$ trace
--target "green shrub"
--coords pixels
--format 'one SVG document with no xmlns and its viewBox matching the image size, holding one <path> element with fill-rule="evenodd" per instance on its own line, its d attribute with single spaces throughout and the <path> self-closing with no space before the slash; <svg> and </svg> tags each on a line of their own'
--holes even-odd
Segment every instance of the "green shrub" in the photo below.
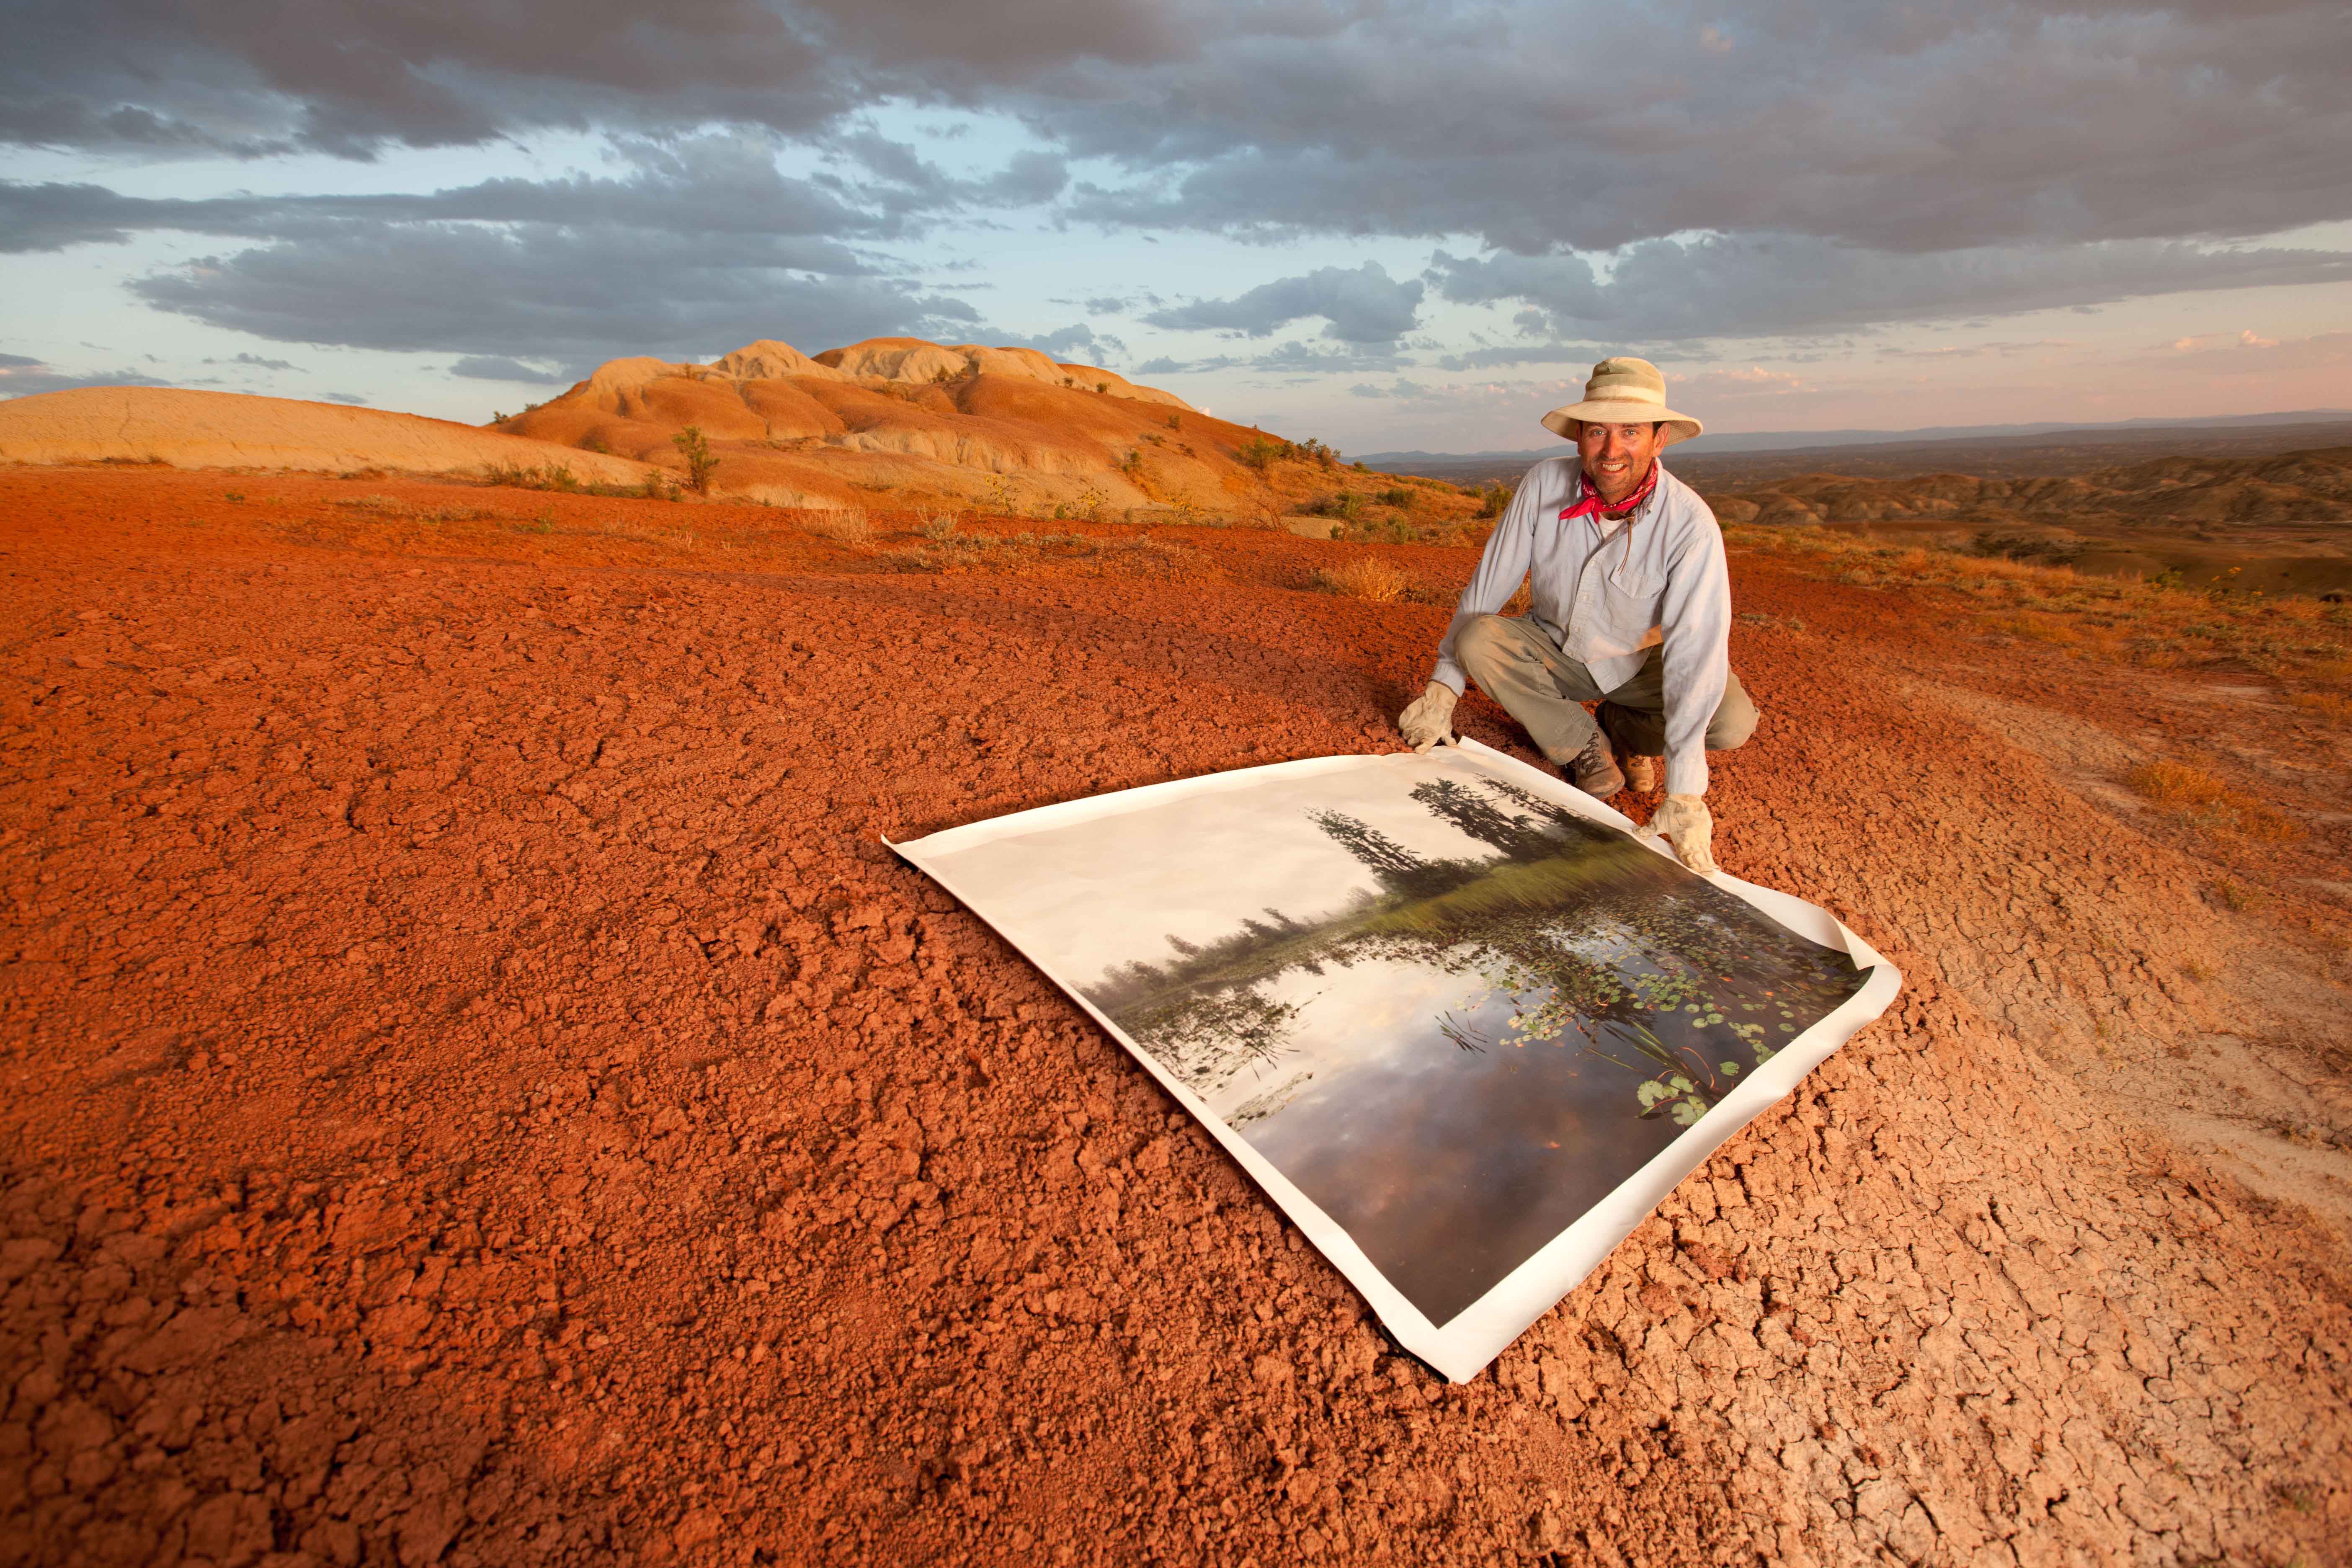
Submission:
<svg viewBox="0 0 2352 1568">
<path fill-rule="evenodd" d="M 1250 440 L 1232 454 L 1235 460 L 1244 466 L 1262 473 L 1267 470 L 1273 462 L 1284 455 L 1284 447 L 1259 437 Z"/>
<path fill-rule="evenodd" d="M 1360 516 L 1366 499 L 1351 491 L 1342 490 L 1334 494 L 1322 497 L 1305 504 L 1301 509 L 1304 515 L 1335 518 L 1351 521 Z"/>
<path fill-rule="evenodd" d="M 707 439 L 698 426 L 688 426 L 679 434 L 672 437 L 672 443 L 680 452 L 688 467 L 687 487 L 698 493 L 707 493 L 712 474 L 722 460 L 710 451 Z"/>
<path fill-rule="evenodd" d="M 552 465 L 543 468 L 533 468 L 502 462 L 489 465 L 484 470 L 486 480 L 496 486 L 577 493 L 583 489 L 581 482 L 567 466 Z"/>
</svg>

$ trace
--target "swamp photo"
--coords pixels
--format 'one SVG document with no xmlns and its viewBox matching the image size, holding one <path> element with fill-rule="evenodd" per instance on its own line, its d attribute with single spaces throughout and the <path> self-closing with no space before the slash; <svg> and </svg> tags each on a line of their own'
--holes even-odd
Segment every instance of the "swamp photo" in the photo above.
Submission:
<svg viewBox="0 0 2352 1568">
<path fill-rule="evenodd" d="M 1739 1080 L 1861 988 L 1864 976 L 1845 954 L 1811 942 L 1617 829 L 1546 800 L 1471 753 L 1446 749 L 1332 770 L 1231 776 L 1208 788 L 940 853 L 929 864 L 1015 942 L 1087 998 L 1339 1225 L 1405 1299 L 1438 1326 L 1477 1300 L 1696 1122 Z"/>
</svg>

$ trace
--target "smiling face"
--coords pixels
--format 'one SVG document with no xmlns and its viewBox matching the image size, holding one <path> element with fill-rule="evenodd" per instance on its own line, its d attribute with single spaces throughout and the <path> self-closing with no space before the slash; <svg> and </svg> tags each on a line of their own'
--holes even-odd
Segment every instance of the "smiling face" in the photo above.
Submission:
<svg viewBox="0 0 2352 1568">
<path fill-rule="evenodd" d="M 1663 443 L 1663 425 L 1651 423 L 1611 424 L 1580 421 L 1576 438 L 1585 470 L 1604 501 L 1613 501 L 1632 492 L 1645 479 Z"/>
</svg>

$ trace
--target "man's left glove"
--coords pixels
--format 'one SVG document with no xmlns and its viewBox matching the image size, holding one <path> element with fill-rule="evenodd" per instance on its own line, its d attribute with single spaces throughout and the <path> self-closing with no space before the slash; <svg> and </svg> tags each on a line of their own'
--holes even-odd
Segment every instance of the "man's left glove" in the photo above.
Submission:
<svg viewBox="0 0 2352 1568">
<path fill-rule="evenodd" d="M 1718 870 L 1711 851 L 1712 816 L 1702 795 L 1673 794 L 1658 807 L 1641 834 L 1646 837 L 1665 837 L 1682 863 L 1691 871 L 1708 875 Z"/>
<path fill-rule="evenodd" d="M 1407 707 L 1397 721 L 1406 741 L 1421 753 L 1453 739 L 1451 719 L 1458 695 L 1442 681 L 1429 681 L 1423 695 Z"/>
</svg>

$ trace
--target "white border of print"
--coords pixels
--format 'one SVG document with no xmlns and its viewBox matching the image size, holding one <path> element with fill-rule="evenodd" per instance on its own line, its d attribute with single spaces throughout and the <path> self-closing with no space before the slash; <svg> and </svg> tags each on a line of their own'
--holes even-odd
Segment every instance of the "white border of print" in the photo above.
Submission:
<svg viewBox="0 0 2352 1568">
<path fill-rule="evenodd" d="M 1442 1325 L 1432 1322 L 1396 1289 L 1339 1225 L 1089 1001 L 1076 984 L 998 927 L 1002 935 L 1074 999 L 1214 1137 L 1360 1292 L 1399 1342 L 1454 1382 L 1467 1382 L 1586 1278 L 1676 1185 L 1746 1123 L 1793 1089 L 1805 1075 L 1884 1012 L 1900 990 L 1901 975 L 1881 954 L 1826 911 L 1801 900 L 1717 872 L 1706 879 L 1797 934 L 1847 955 L 1870 975 L 1859 991 L 1744 1078 L 1706 1115 L 1467 1308 Z M 987 904 L 936 870 L 931 858 L 1001 838 L 1117 816 L 1185 795 L 1246 788 L 1271 779 L 1412 764 L 1416 756 L 1404 752 L 1307 759 L 1160 784 L 1026 811 L 888 846 L 988 921 Z M 1631 832 L 1630 819 L 1551 774 L 1466 738 L 1459 750 L 1510 782 L 1591 820 Z M 1647 847 L 1675 859 L 1664 842 L 1640 838 Z"/>
</svg>

